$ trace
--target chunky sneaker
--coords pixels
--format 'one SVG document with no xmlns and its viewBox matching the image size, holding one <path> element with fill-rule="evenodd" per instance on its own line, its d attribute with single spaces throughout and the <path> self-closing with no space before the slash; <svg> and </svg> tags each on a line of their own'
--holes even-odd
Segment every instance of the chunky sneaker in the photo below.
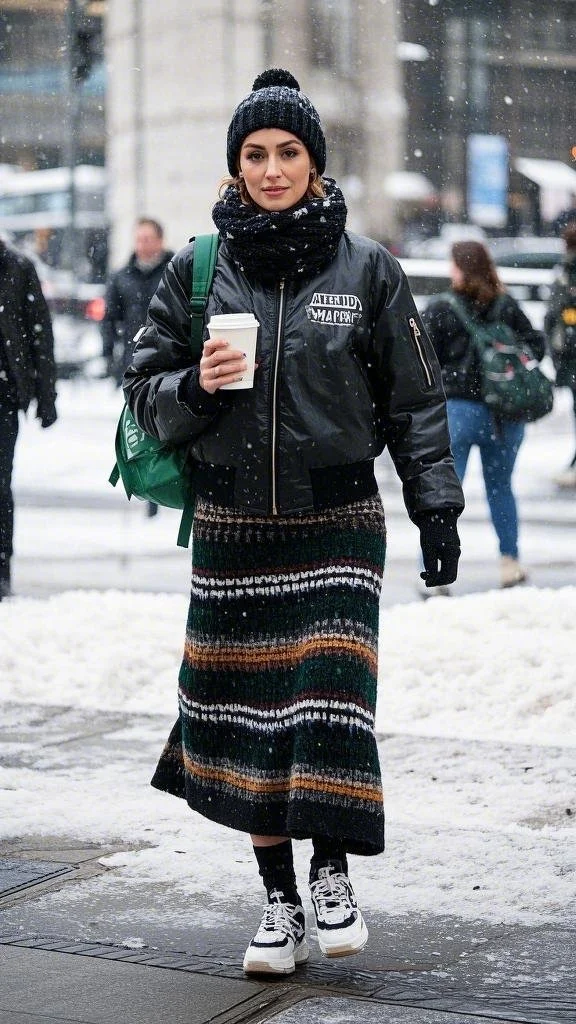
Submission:
<svg viewBox="0 0 576 1024">
<path fill-rule="evenodd" d="M 368 932 L 348 877 L 343 871 L 340 861 L 334 860 L 318 868 L 310 878 L 310 892 L 316 918 L 318 942 L 322 953 L 328 957 L 344 956 L 356 953 L 363 949 L 368 939 Z"/>
<path fill-rule="evenodd" d="M 302 905 L 284 902 L 284 893 L 274 889 L 269 895 L 270 902 L 266 905 L 258 931 L 247 948 L 243 963 L 244 972 L 248 974 L 289 974 L 295 972 L 295 966 L 308 960 L 309 950 L 305 937 L 305 917 Z"/>
</svg>

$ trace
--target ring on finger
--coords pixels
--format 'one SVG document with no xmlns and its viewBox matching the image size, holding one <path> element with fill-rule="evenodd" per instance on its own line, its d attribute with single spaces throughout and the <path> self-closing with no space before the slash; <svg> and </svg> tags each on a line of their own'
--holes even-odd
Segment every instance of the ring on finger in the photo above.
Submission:
<svg viewBox="0 0 576 1024">
<path fill-rule="evenodd" d="M 219 367 L 218 365 L 214 367 L 214 369 L 213 374 L 214 378 L 218 377 L 219 371 Z"/>
</svg>

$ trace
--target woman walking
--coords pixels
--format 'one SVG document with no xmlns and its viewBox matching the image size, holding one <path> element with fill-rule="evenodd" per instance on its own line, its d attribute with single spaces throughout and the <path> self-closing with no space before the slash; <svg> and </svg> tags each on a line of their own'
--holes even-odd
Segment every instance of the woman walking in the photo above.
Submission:
<svg viewBox="0 0 576 1024">
<path fill-rule="evenodd" d="M 463 481 L 472 445 L 478 446 L 490 515 L 498 540 L 500 555 L 500 581 L 502 587 L 510 587 L 526 581 L 527 573 L 519 562 L 517 505 L 512 487 L 512 475 L 519 449 L 524 437 L 524 423 L 496 420 L 482 398 L 478 360 L 469 332 L 448 297 L 441 295 L 430 301 L 423 315 L 423 321 L 440 361 L 447 402 L 451 446 L 459 479 Z M 527 345 L 536 360 L 540 361 L 545 353 L 544 334 L 535 330 L 515 300 L 505 292 L 489 252 L 482 243 L 475 241 L 456 242 L 452 248 L 451 280 L 452 292 L 463 304 L 467 315 L 484 323 L 497 320 L 510 326 L 523 345 Z"/>
<path fill-rule="evenodd" d="M 379 244 L 346 231 L 345 199 L 333 179 L 325 178 L 326 144 L 318 113 L 288 71 L 264 71 L 232 116 L 227 139 L 228 176 L 212 213 L 221 241 L 206 315 L 251 312 L 260 324 L 254 385 L 250 390 L 223 391 L 221 386 L 241 379 L 245 356 L 221 339 L 206 340 L 199 364 L 191 365 L 189 342 L 193 241 L 174 257 L 153 300 L 124 383 L 128 403 L 139 425 L 152 436 L 190 442 L 198 494 L 193 527 L 192 589 L 179 691 L 180 714 L 153 778 L 154 786 L 186 799 L 191 809 L 251 836 L 256 862 L 268 896 L 262 919 L 243 959 L 246 973 L 288 974 L 308 958 L 304 913 L 294 871 L 291 839 L 312 839 L 310 890 L 320 948 L 327 957 L 357 953 L 367 942 L 367 929 L 348 875 L 348 854 L 376 855 L 384 849 L 383 801 L 374 723 L 377 680 L 378 606 L 385 552 L 385 518 L 374 475 L 374 460 L 387 441 L 403 484 L 408 513 L 419 529 L 429 585 L 454 581 L 460 551 L 456 523 L 464 504 L 450 449 L 440 371 L 397 261 Z"/>
</svg>

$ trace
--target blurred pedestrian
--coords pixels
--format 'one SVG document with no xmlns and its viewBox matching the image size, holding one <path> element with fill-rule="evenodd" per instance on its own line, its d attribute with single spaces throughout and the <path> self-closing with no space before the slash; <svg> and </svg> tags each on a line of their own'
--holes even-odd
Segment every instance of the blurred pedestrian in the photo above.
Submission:
<svg viewBox="0 0 576 1024">
<path fill-rule="evenodd" d="M 191 598 L 180 684 L 180 714 L 152 781 L 155 786 L 181 797 L 204 816 L 250 835 L 268 898 L 261 923 L 243 958 L 246 973 L 288 974 L 308 958 L 304 914 L 294 871 L 291 839 L 313 839 L 309 882 L 320 948 L 328 957 L 357 953 L 367 942 L 367 930 L 349 879 L 347 855 L 377 855 L 384 847 L 383 801 L 374 723 L 377 682 L 378 608 L 385 553 L 385 521 L 374 473 L 374 460 L 387 442 L 403 485 L 408 513 L 419 529 L 429 584 L 454 581 L 460 551 L 456 523 L 464 502 L 450 451 L 441 373 L 398 262 L 379 243 L 346 231 L 346 202 L 334 179 L 324 177 L 327 146 L 318 113 L 290 73 L 275 68 L 260 75 L 232 116 L 227 139 L 228 174 L 212 212 L 221 240 L 206 314 L 253 313 L 259 324 L 256 374 L 251 389 L 226 391 L 221 386 L 242 380 L 245 354 L 221 338 L 206 339 L 200 361 L 191 363 L 189 343 L 193 240 L 168 265 L 123 382 L 127 401 L 140 427 L 157 437 L 190 442 L 198 496 L 193 525 Z"/>
<path fill-rule="evenodd" d="M 571 201 L 569 206 L 560 212 L 551 225 L 553 232 L 558 236 L 564 236 L 564 231 L 571 223 L 576 222 L 576 194 L 571 197 Z"/>
<path fill-rule="evenodd" d="M 105 300 L 105 314 L 102 322 L 103 354 L 107 364 L 107 371 L 120 387 L 124 372 L 132 358 L 134 337 L 145 321 L 149 303 L 159 284 L 163 273 L 174 253 L 164 248 L 164 231 L 160 222 L 148 217 L 140 217 L 136 223 L 134 233 L 134 250 L 126 264 L 112 275 L 107 286 Z M 148 501 L 147 506 L 147 516 L 154 516 L 158 510 L 158 506 Z"/>
<path fill-rule="evenodd" d="M 147 217 L 141 217 L 136 223 L 134 231 L 134 249 L 126 265 L 112 274 L 107 285 L 105 300 L 105 314 L 102 322 L 103 354 L 107 364 L 108 373 L 120 387 L 124 371 L 131 362 L 134 336 L 145 321 L 149 303 L 158 286 L 165 268 L 174 253 L 164 248 L 164 229 L 159 222 Z"/>
<path fill-rule="evenodd" d="M 576 425 L 576 216 L 566 227 L 563 232 L 566 249 L 566 254 L 553 283 L 547 306 L 544 325 L 549 348 L 556 371 L 556 386 L 569 388 L 572 393 L 575 423 Z M 563 488 L 576 488 L 576 450 L 569 467 L 555 478 L 557 485 Z"/>
<path fill-rule="evenodd" d="M 11 560 L 13 553 L 14 505 L 11 483 L 14 455 L 19 426 L 19 410 L 26 411 L 33 399 L 36 403 L 36 415 L 44 429 L 56 422 L 56 373 L 51 318 L 33 262 L 21 254 L 14 251 L 0 240 L 0 600 L 11 595 Z"/>
<path fill-rule="evenodd" d="M 525 581 L 528 574 L 519 562 L 517 505 L 512 487 L 512 474 L 525 429 L 523 422 L 497 421 L 482 398 L 478 357 L 469 333 L 448 299 L 440 295 L 430 300 L 423 315 L 423 321 L 439 358 L 446 393 L 451 444 L 458 476 L 463 480 L 472 446 L 478 446 L 491 519 L 498 539 L 500 555 L 500 581 L 502 587 L 510 587 Z M 545 335 L 535 329 L 514 298 L 505 292 L 488 249 L 480 241 L 463 241 L 453 244 L 451 252 L 451 289 L 463 303 L 468 315 L 484 323 L 498 321 L 506 323 L 539 362 L 545 354 Z"/>
</svg>

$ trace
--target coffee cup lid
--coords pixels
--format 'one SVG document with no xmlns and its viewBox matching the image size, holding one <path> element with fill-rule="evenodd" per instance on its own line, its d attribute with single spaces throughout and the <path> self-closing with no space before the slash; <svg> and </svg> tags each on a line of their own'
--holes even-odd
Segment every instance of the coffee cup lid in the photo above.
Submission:
<svg viewBox="0 0 576 1024">
<path fill-rule="evenodd" d="M 259 325 L 253 313 L 237 313 L 233 314 L 213 314 L 208 324 L 211 328 L 230 329 L 245 328 Z"/>
</svg>

